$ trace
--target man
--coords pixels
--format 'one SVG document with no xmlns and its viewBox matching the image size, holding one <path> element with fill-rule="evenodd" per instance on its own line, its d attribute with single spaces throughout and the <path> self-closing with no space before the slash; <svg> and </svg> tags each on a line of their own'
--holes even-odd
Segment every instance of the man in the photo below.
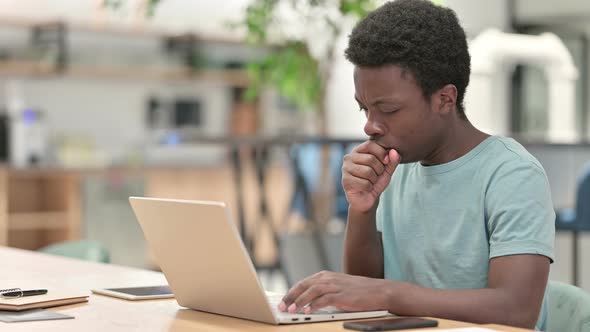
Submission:
<svg viewBox="0 0 590 332">
<path fill-rule="evenodd" d="M 355 98 L 368 119 L 364 129 L 369 138 L 344 158 L 342 183 L 349 203 L 349 213 L 343 257 L 345 273 L 321 272 L 300 282 L 290 290 L 278 308 L 283 311 L 308 313 L 325 306 L 336 306 L 346 310 L 369 310 L 386 309 L 398 315 L 429 316 L 479 323 L 496 323 L 529 328 L 543 328 L 546 312 L 542 305 L 550 266 L 553 258 L 554 216 L 547 177 L 540 163 L 514 140 L 485 134 L 471 125 L 464 110 L 463 100 L 470 73 L 470 61 L 465 34 L 452 10 L 421 0 L 399 0 L 384 5 L 369 15 L 354 28 L 345 55 L 354 65 Z"/>
</svg>

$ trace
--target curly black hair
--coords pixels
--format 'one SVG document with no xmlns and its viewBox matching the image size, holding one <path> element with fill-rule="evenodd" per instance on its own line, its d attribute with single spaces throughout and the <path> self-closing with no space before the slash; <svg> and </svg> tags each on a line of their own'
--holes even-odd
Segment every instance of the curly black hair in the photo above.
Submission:
<svg viewBox="0 0 590 332">
<path fill-rule="evenodd" d="M 465 33 L 454 11 L 425 0 L 397 0 L 383 5 L 358 23 L 349 37 L 349 43 L 345 53 L 347 59 L 357 66 L 376 67 L 390 64 L 397 65 L 412 73 L 423 93 L 425 98 L 429 98 L 433 93 L 447 84 L 454 84 L 458 91 L 457 102 L 457 111 L 462 118 L 466 119 L 463 101 L 470 74 L 470 57 Z"/>
</svg>

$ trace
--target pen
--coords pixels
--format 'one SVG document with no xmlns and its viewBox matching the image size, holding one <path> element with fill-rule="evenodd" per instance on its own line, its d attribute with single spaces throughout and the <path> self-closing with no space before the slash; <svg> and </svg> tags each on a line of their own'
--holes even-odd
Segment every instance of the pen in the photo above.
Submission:
<svg viewBox="0 0 590 332">
<path fill-rule="evenodd" d="M 47 289 L 36 289 L 32 290 L 23 290 L 1 293 L 0 296 L 6 298 L 16 298 L 28 296 L 42 295 L 47 293 Z"/>
</svg>

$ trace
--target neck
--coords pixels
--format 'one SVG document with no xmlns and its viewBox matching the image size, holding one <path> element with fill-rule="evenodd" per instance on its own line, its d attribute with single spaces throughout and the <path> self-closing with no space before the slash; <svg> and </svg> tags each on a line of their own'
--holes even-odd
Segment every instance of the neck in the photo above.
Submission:
<svg viewBox="0 0 590 332">
<path fill-rule="evenodd" d="M 428 166 L 443 164 L 457 159 L 466 154 L 491 135 L 489 135 L 480 131 L 476 128 L 467 120 L 457 118 L 452 120 L 450 125 L 443 135 L 436 140 L 440 142 L 435 148 L 426 158 L 421 161 L 421 165 Z"/>
</svg>

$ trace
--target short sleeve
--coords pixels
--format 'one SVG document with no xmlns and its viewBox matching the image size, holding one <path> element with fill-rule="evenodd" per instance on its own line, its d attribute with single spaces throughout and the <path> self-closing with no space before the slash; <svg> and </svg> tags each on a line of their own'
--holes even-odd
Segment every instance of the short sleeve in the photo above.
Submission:
<svg viewBox="0 0 590 332">
<path fill-rule="evenodd" d="M 553 262 L 554 256 L 555 217 L 549 184 L 545 173 L 540 166 L 531 161 L 521 160 L 503 163 L 489 180 L 485 198 L 485 211 L 490 247 L 489 258 L 520 254 L 536 254 L 546 256 Z"/>
</svg>

